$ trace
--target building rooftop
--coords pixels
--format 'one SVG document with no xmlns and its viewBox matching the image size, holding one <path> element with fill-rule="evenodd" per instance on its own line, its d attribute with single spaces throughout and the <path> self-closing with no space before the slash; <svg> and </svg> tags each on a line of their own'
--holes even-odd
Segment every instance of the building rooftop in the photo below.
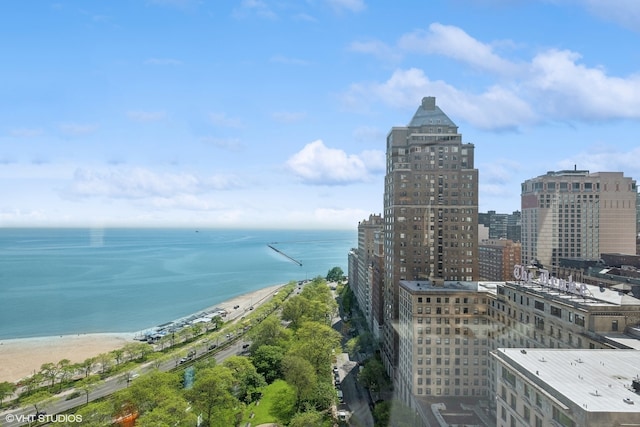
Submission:
<svg viewBox="0 0 640 427">
<path fill-rule="evenodd" d="M 635 393 L 632 387 L 632 381 L 640 379 L 640 351 L 632 350 L 570 350 L 548 349 L 501 349 L 494 352 L 495 356 L 550 394 L 554 398 L 562 402 L 570 401 L 590 412 L 636 412 L 640 413 L 640 394 Z"/>
<path fill-rule="evenodd" d="M 421 103 L 409 124 L 408 127 L 418 127 L 436 125 L 452 126 L 457 127 L 453 121 L 437 106 L 435 104 L 435 97 L 424 97 Z"/>
<path fill-rule="evenodd" d="M 400 281 L 400 285 L 411 292 L 442 292 L 444 291 L 449 292 L 453 291 L 454 292 L 476 292 L 480 291 L 491 292 L 488 285 L 480 286 L 480 283 L 488 284 L 493 282 L 460 281 L 446 281 L 438 283 L 425 279 L 426 280 L 412 281 L 405 280 Z"/>
<path fill-rule="evenodd" d="M 588 284 L 577 284 L 585 288 L 584 295 L 566 292 L 555 288 L 543 285 L 538 279 L 535 279 L 529 282 L 519 281 L 520 282 L 512 281 L 506 282 L 517 286 L 526 288 L 532 291 L 540 293 L 560 302 L 570 303 L 574 305 L 591 306 L 609 306 L 613 305 L 618 306 L 640 306 L 640 299 L 634 297 L 617 290 L 600 286 Z"/>
</svg>

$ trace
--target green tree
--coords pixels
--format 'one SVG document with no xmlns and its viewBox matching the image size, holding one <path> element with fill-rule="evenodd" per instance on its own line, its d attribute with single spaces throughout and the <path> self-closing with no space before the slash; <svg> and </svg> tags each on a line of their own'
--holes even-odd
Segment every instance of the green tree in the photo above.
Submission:
<svg viewBox="0 0 640 427">
<path fill-rule="evenodd" d="M 4 381 L 6 382 L 0 382 L 0 406 L 1 406 L 4 399 L 10 397 L 16 391 L 17 387 L 14 383 L 8 382 Z"/>
<path fill-rule="evenodd" d="M 282 365 L 285 379 L 289 385 L 293 386 L 296 391 L 296 404 L 299 409 L 303 401 L 308 401 L 312 399 L 312 395 L 317 383 L 317 375 L 314 367 L 310 362 L 303 358 L 292 354 L 288 354 L 283 358 Z"/>
<path fill-rule="evenodd" d="M 62 359 L 57 363 L 57 367 L 59 372 L 59 378 L 60 388 L 61 390 L 64 383 L 72 378 L 76 370 L 76 366 L 68 359 Z"/>
<path fill-rule="evenodd" d="M 121 348 L 111 351 L 110 353 L 116 363 L 116 366 L 119 366 L 121 362 L 122 362 L 125 354 L 125 350 Z"/>
<path fill-rule="evenodd" d="M 115 406 L 118 408 L 124 408 L 122 413 L 136 412 L 141 415 L 167 404 L 173 400 L 181 398 L 179 391 L 181 389 L 179 377 L 176 373 L 153 371 L 131 382 L 128 388 L 121 390 L 114 395 Z"/>
<path fill-rule="evenodd" d="M 38 371 L 38 373 L 24 379 L 22 382 L 25 389 L 24 394 L 29 394 L 41 386 L 41 384 L 45 379 L 42 373 Z"/>
<path fill-rule="evenodd" d="M 222 327 L 224 323 L 223 319 L 219 316 L 214 316 L 211 320 L 212 326 L 213 324 L 213 329 L 217 330 Z"/>
<path fill-rule="evenodd" d="M 341 335 L 328 325 L 316 322 L 304 322 L 295 333 L 296 339 L 289 352 L 302 358 L 309 362 L 313 366 L 316 373 L 320 375 L 329 371 L 335 349 L 340 347 Z"/>
<path fill-rule="evenodd" d="M 386 372 L 382 363 L 378 358 L 372 358 L 367 361 L 358 376 L 358 379 L 364 386 L 372 391 L 379 391 L 382 387 L 386 386 L 389 382 Z"/>
<path fill-rule="evenodd" d="M 310 301 L 306 298 L 298 295 L 288 299 L 288 300 L 283 303 L 281 315 L 282 319 L 286 321 L 290 321 L 290 326 L 293 330 L 297 329 L 304 320 L 307 313 L 310 307 Z"/>
<path fill-rule="evenodd" d="M 284 355 L 284 349 L 278 346 L 270 345 L 262 345 L 252 352 L 251 359 L 257 371 L 258 372 L 263 375 L 267 383 L 271 383 L 277 379 L 281 378 L 282 376 L 281 366 Z"/>
<path fill-rule="evenodd" d="M 51 362 L 41 364 L 40 373 L 44 379 L 48 381 L 52 389 L 58 376 L 60 372 L 58 365 Z"/>
<path fill-rule="evenodd" d="M 218 426 L 225 427 L 234 425 L 235 421 L 235 408 L 240 402 L 232 395 L 232 389 L 234 382 L 233 376 L 231 370 L 223 366 L 216 366 L 214 367 L 196 371 L 196 377 L 192 388 L 186 391 L 186 397 L 193 405 L 197 412 L 202 414 L 203 418 L 203 425 L 211 427 Z"/>
<path fill-rule="evenodd" d="M 283 347 L 287 347 L 291 336 L 291 331 L 287 330 L 282 324 L 280 320 L 277 316 L 269 316 L 255 326 L 249 331 L 248 335 L 252 342 L 251 348 L 252 352 L 256 349 L 264 345 L 270 345 Z"/>
<path fill-rule="evenodd" d="M 36 413 L 40 412 L 54 400 L 54 396 L 48 391 L 44 390 L 41 390 L 21 399 L 21 403 L 27 405 L 32 405 L 34 408 Z"/>
<path fill-rule="evenodd" d="M 327 274 L 326 279 L 329 282 L 337 282 L 341 281 L 344 276 L 344 272 L 341 268 L 336 266 L 336 267 L 331 268 Z"/>
<path fill-rule="evenodd" d="M 336 391 L 332 383 L 328 381 L 317 381 L 316 386 L 312 394 L 312 397 L 309 401 L 309 403 L 314 409 L 322 411 L 330 408 L 335 401 L 336 397 Z"/>
<path fill-rule="evenodd" d="M 135 425 L 139 427 L 154 427 L 161 426 L 184 427 L 191 427 L 197 425 L 197 417 L 190 408 L 189 404 L 185 399 L 180 396 L 176 396 L 176 398 L 164 403 L 164 404 L 155 408 L 151 411 L 146 412 L 137 419 Z"/>
<path fill-rule="evenodd" d="M 113 421 L 115 412 L 112 399 L 105 400 L 95 401 L 78 409 L 76 415 L 82 416 L 82 421 L 81 425 L 84 427 L 101 427 L 113 425 Z M 72 427 L 79 424 L 76 422 L 72 423 L 68 423 L 68 427 Z"/>
<path fill-rule="evenodd" d="M 86 404 L 90 403 L 89 402 L 89 395 L 92 391 L 96 389 L 100 381 L 97 376 L 90 376 L 84 378 L 76 383 L 75 388 L 81 391 L 85 394 L 86 400 Z"/>
<path fill-rule="evenodd" d="M 255 367 L 248 358 L 239 356 L 231 356 L 224 361 L 222 365 L 231 370 L 235 382 L 234 384 L 235 396 L 241 401 L 248 403 L 252 402 L 261 395 L 261 389 L 266 386 L 266 382 L 263 376 L 257 372 Z"/>
<path fill-rule="evenodd" d="M 278 386 L 278 391 L 274 397 L 272 405 L 269 412 L 273 416 L 279 420 L 281 424 L 286 425 L 291 419 L 295 413 L 297 406 L 297 393 L 294 387 L 282 380 L 276 380 L 273 384 Z"/>
<path fill-rule="evenodd" d="M 288 426 L 291 427 L 317 427 L 322 425 L 324 417 L 322 413 L 315 410 L 309 410 L 309 411 L 298 413 L 293 416 Z"/>
<path fill-rule="evenodd" d="M 100 366 L 100 371 L 103 375 L 107 372 L 108 372 L 111 366 L 112 361 L 114 360 L 113 355 L 113 353 L 101 353 L 96 357 L 96 361 Z"/>
<path fill-rule="evenodd" d="M 82 362 L 78 364 L 77 369 L 83 374 L 85 378 L 89 376 L 91 373 L 96 364 L 96 358 L 87 358 Z"/>
</svg>

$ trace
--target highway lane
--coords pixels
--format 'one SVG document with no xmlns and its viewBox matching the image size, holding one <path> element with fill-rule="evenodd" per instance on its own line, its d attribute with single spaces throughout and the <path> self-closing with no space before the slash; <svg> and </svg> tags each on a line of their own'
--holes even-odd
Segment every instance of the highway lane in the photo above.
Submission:
<svg viewBox="0 0 640 427">
<path fill-rule="evenodd" d="M 196 354 L 194 360 L 202 360 L 207 357 L 215 357 L 217 363 L 221 363 L 227 358 L 234 355 L 239 355 L 243 352 L 242 345 L 247 342 L 240 337 L 236 337 L 235 341 L 219 343 L 223 346 L 216 352 L 208 350 L 208 344 L 203 344 L 196 347 Z M 93 401 L 110 395 L 128 386 L 129 382 L 136 379 L 131 379 L 129 373 L 124 373 L 107 378 L 104 382 L 98 383 L 95 389 L 89 393 L 89 401 Z M 35 410 L 31 405 L 11 411 L 3 412 L 0 416 L 0 427 L 16 427 L 35 424 L 28 421 L 29 416 L 35 414 Z M 88 397 L 83 392 L 81 396 L 69 400 L 65 400 L 73 390 L 69 390 L 44 408 L 48 415 L 63 413 L 86 403 Z M 178 362 L 181 356 L 177 356 L 163 363 L 157 368 L 161 371 L 169 371 L 181 365 Z M 141 375 L 156 369 L 150 361 L 140 367 L 134 370 Z"/>
</svg>

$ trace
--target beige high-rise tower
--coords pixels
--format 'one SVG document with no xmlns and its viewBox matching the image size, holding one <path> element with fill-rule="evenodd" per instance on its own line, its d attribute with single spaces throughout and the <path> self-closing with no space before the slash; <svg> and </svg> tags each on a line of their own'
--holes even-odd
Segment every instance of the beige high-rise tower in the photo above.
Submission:
<svg viewBox="0 0 640 427">
<path fill-rule="evenodd" d="M 385 275 L 383 295 L 384 301 L 383 360 L 389 374 L 394 377 L 394 368 L 397 364 L 398 336 L 397 332 L 398 310 L 398 288 L 400 281 L 430 279 L 435 283 L 446 281 L 469 281 L 478 279 L 478 240 L 477 236 L 478 220 L 478 172 L 474 167 L 474 144 L 463 144 L 457 126 L 436 104 L 434 97 L 425 97 L 407 127 L 393 127 L 387 136 L 384 202 L 384 267 Z"/>
<path fill-rule="evenodd" d="M 525 265 L 535 260 L 555 275 L 560 258 L 576 258 L 599 259 L 601 253 L 613 253 L 636 254 L 636 200 L 637 196 L 636 181 L 628 177 L 624 177 L 622 172 L 604 172 L 590 173 L 586 170 L 564 170 L 547 174 L 525 181 L 522 185 L 521 199 L 522 209 L 522 261 Z"/>
</svg>

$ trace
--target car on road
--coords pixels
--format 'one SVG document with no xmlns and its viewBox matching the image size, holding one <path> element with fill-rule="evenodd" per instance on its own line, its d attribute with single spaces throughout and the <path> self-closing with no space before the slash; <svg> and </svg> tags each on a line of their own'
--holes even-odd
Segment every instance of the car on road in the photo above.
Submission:
<svg viewBox="0 0 640 427">
<path fill-rule="evenodd" d="M 214 343 L 210 345 L 209 345 L 208 349 L 211 350 L 215 349 L 217 346 L 218 345 Z"/>
<path fill-rule="evenodd" d="M 344 399 L 343 392 L 341 390 L 337 390 L 338 399 L 340 403 L 344 403 Z"/>
<path fill-rule="evenodd" d="M 338 412 L 338 417 L 340 421 L 346 421 L 347 419 L 347 412 L 342 410 Z"/>
</svg>

